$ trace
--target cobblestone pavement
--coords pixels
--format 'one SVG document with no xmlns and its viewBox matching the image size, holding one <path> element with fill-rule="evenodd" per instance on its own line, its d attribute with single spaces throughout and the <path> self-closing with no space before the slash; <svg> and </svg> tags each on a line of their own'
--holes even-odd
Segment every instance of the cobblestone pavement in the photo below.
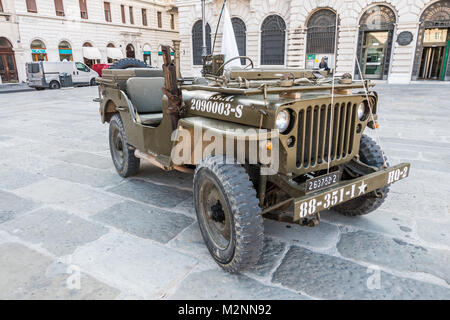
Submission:
<svg viewBox="0 0 450 320">
<path fill-rule="evenodd" d="M 392 186 L 388 199 L 381 209 L 365 217 L 348 218 L 331 211 L 323 213 L 320 227 L 311 228 L 266 221 L 264 254 L 257 267 L 240 275 L 229 275 L 216 266 L 203 243 L 197 224 L 192 203 L 192 175 L 173 172 L 166 173 L 149 165 L 143 165 L 140 174 L 134 178 L 125 180 L 116 174 L 109 156 L 106 125 L 100 123 L 97 104 L 92 101 L 97 88 L 15 93 L 0 96 L 0 298 L 121 299 L 134 298 L 157 299 L 328 299 L 409 299 L 450 299 L 450 125 L 449 86 L 436 84 L 402 86 L 378 85 L 381 100 L 379 109 L 382 143 L 391 164 L 412 161 L 411 177 Z"/>
</svg>

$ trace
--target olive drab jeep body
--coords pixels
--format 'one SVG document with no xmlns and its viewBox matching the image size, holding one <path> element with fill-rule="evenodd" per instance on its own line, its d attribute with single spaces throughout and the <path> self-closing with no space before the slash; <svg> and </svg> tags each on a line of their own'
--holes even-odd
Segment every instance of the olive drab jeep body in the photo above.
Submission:
<svg viewBox="0 0 450 320">
<path fill-rule="evenodd" d="M 213 258 L 227 271 L 236 272 L 252 266 L 258 261 L 262 248 L 264 218 L 316 226 L 320 219 L 320 212 L 333 208 L 337 212 L 351 216 L 366 214 L 378 208 L 387 196 L 389 185 L 408 176 L 410 164 L 404 163 L 390 167 L 379 145 L 364 133 L 366 129 L 374 130 L 378 127 L 377 118 L 378 95 L 372 90 L 373 84 L 366 81 L 353 82 L 349 75 L 331 77 L 323 72 L 284 68 L 278 69 L 254 68 L 250 57 L 239 57 L 249 62 L 246 68 L 228 68 L 222 55 L 210 55 L 204 59 L 204 76 L 199 78 L 181 78 L 177 50 L 173 61 L 168 47 L 163 47 L 164 69 L 136 68 L 103 70 L 103 77 L 98 79 L 101 121 L 110 123 L 109 141 L 113 161 L 118 173 L 125 177 L 136 174 L 141 160 L 148 161 L 164 170 L 176 170 L 194 174 L 194 203 L 202 235 Z M 251 151 L 251 145 L 263 150 L 278 162 L 274 171 L 263 171 L 271 165 L 262 162 L 259 153 Z M 237 148 L 226 143 L 226 139 L 233 141 L 244 140 L 243 156 L 237 160 Z M 208 131 L 213 133 L 222 146 L 205 155 L 203 151 L 213 142 Z M 174 160 L 174 149 L 192 153 L 181 162 Z M 229 161 L 229 153 L 236 159 Z"/>
</svg>

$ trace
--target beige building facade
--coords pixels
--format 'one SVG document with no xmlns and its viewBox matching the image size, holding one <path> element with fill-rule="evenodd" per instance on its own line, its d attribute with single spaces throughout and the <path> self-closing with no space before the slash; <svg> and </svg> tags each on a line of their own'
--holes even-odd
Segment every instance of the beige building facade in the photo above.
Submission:
<svg viewBox="0 0 450 320">
<path fill-rule="evenodd" d="M 228 0 L 229 7 L 240 53 L 251 57 L 257 66 L 284 66 L 298 68 L 318 68 L 321 62 L 338 73 L 350 73 L 358 79 L 361 73 L 365 78 L 377 80 L 386 80 L 392 83 L 407 83 L 418 80 L 450 81 L 450 75 L 450 0 L 393 0 L 383 1 L 361 0 Z M 201 58 L 199 48 L 201 44 L 201 1 L 193 0 L 177 0 L 176 4 L 179 10 L 182 68 L 185 74 L 199 74 Z M 206 0 L 206 10 L 208 49 L 211 50 L 216 26 L 219 17 L 222 0 Z M 221 27 L 213 51 L 220 52 L 221 38 Z"/>
<path fill-rule="evenodd" d="M 4 82 L 26 81 L 25 63 L 33 61 L 62 61 L 67 60 L 80 61 L 90 65 L 94 63 L 107 63 L 123 57 L 133 57 L 143 60 L 148 64 L 154 66 L 160 65 L 162 60 L 159 54 L 161 44 L 172 44 L 172 40 L 178 39 L 178 11 L 172 0 L 129 0 L 125 1 L 111 0 L 106 1 L 98 0 L 0 0 L 0 57 L 4 57 L 0 63 L 0 73 Z M 13 54 L 16 77 L 10 71 L 6 71 L 8 62 L 4 56 Z"/>
</svg>

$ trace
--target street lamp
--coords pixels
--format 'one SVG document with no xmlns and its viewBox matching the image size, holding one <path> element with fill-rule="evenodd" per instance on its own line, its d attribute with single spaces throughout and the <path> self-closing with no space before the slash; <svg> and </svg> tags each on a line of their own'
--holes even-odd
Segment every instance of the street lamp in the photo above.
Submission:
<svg viewBox="0 0 450 320">
<path fill-rule="evenodd" d="M 203 57 L 207 56 L 206 37 L 206 29 L 205 10 L 205 0 L 201 0 L 202 2 L 202 57 Z"/>
</svg>

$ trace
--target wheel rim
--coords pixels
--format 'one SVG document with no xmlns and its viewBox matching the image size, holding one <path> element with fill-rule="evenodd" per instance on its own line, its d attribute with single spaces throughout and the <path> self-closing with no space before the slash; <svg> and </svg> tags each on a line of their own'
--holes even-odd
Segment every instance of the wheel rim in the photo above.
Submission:
<svg viewBox="0 0 450 320">
<path fill-rule="evenodd" d="M 123 167 L 124 159 L 124 149 L 123 147 L 124 145 L 122 137 L 118 128 L 113 128 L 112 137 L 112 149 L 114 156 L 114 158 L 121 169 Z"/>
<path fill-rule="evenodd" d="M 224 196 L 216 184 L 212 181 L 208 179 L 205 179 L 201 186 L 199 194 L 200 198 L 200 212 L 205 222 L 205 226 L 210 239 L 214 242 L 215 246 L 224 251 L 229 246 L 231 238 L 231 225 L 230 214 L 228 210 Z"/>
</svg>

